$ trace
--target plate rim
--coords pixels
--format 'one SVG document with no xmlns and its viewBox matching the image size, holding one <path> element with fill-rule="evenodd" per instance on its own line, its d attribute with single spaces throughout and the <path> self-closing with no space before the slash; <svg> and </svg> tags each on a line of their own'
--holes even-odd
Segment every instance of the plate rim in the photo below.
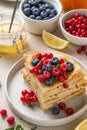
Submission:
<svg viewBox="0 0 87 130">
<path fill-rule="evenodd" d="M 24 59 L 22 58 L 20 59 L 12 65 L 12 66 L 9 70 L 6 76 L 5 81 L 5 94 L 7 98 L 9 104 L 12 109 L 17 115 L 18 116 L 24 120 L 30 123 L 36 124 L 40 126 L 58 126 L 63 125 L 69 123 L 74 120 L 76 119 L 84 113 L 87 109 L 87 105 L 86 103 L 83 107 L 73 114 L 73 115 L 58 119 L 41 119 L 37 118 L 33 117 L 35 118 L 30 117 L 32 116 L 28 117 L 27 116 L 16 109 L 10 98 L 7 90 L 7 86 L 8 78 L 12 70 L 19 64 L 23 64 L 24 63 Z M 87 71 L 86 67 L 77 59 L 74 57 L 70 55 L 62 53 L 63 54 L 71 58 L 80 64 L 85 70 L 86 71 Z M 23 115 L 23 119 L 22 117 Z"/>
</svg>

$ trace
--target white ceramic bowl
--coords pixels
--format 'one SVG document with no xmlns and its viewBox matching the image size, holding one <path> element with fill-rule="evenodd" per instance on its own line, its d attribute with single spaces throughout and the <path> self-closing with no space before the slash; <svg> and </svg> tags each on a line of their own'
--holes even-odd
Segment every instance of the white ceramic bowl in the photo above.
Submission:
<svg viewBox="0 0 87 130">
<path fill-rule="evenodd" d="M 44 0 L 42 1 L 46 1 L 52 4 L 58 12 L 58 14 L 54 17 L 48 20 L 34 20 L 30 18 L 29 18 L 26 16 L 25 16 L 23 12 L 22 7 L 23 3 L 27 0 L 23 0 L 20 4 L 19 11 L 20 9 L 20 14 L 21 14 L 25 22 L 25 28 L 30 32 L 34 34 L 36 34 L 40 35 L 42 32 L 42 30 L 45 30 L 51 32 L 55 30 L 57 26 L 59 16 L 62 10 L 62 8 L 60 2 L 57 0 Z"/>
<path fill-rule="evenodd" d="M 70 41 L 72 43 L 78 45 L 87 45 L 87 38 L 83 38 L 72 35 L 65 30 L 65 24 L 64 26 L 65 21 L 71 19 L 72 17 L 75 13 L 79 13 L 87 16 L 87 9 L 75 9 L 77 10 L 72 10 L 68 12 L 61 16 L 60 21 L 60 26 L 62 33 L 66 39 Z"/>
</svg>

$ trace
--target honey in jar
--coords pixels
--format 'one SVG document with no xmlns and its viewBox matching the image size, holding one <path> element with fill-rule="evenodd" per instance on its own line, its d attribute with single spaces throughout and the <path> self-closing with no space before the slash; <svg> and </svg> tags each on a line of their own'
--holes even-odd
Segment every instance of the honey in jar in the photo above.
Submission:
<svg viewBox="0 0 87 130">
<path fill-rule="evenodd" d="M 10 33 L 8 33 L 11 20 L 12 14 L 13 13 L 4 13 L 0 14 L 0 53 L 9 54 L 20 53 L 24 50 L 25 50 L 27 43 L 26 37 L 26 33 L 24 29 L 24 23 L 22 19 L 21 19 L 19 15 L 16 14 L 15 17 Z"/>
</svg>

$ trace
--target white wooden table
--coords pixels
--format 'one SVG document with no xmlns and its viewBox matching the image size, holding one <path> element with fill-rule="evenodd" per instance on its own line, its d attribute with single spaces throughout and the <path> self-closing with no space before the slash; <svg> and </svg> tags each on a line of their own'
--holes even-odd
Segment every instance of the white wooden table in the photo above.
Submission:
<svg viewBox="0 0 87 130">
<path fill-rule="evenodd" d="M 2 85 L 0 89 L 0 111 L 2 108 L 6 108 L 8 111 L 8 116 L 15 116 L 16 120 L 17 125 L 18 124 L 22 124 L 25 130 L 31 130 L 31 128 L 35 126 L 35 125 L 27 123 L 19 118 L 15 113 L 13 113 L 8 104 L 5 94 L 4 90 L 5 82 L 5 78 L 8 71 L 13 64 L 21 57 L 22 57 L 22 55 L 14 57 L 2 55 L 2 57 L 0 59 L 0 80 Z M 45 50 L 50 51 L 54 51 L 54 50 L 47 47 L 42 40 L 43 39 L 39 36 L 33 35 L 29 33 L 28 34 L 28 41 L 30 48 L 29 46 L 29 51 L 34 50 L 40 50 L 44 51 Z M 85 118 L 87 118 L 87 112 L 85 112 L 84 115 L 83 115 L 74 121 L 70 123 L 63 126 L 55 127 L 43 127 L 37 126 L 37 130 L 73 130 L 78 123 Z M 75 57 L 81 61 L 79 62 L 82 62 L 86 67 L 87 65 L 87 56 L 85 55 L 78 55 L 76 51 L 76 49 L 79 47 L 72 44 L 70 44 L 67 48 L 62 51 L 62 52 L 72 55 L 74 57 Z M 3 9 L 4 11 L 8 11 L 13 9 L 14 3 L 15 2 L 7 2 L 3 0 L 0 0 L 0 9 Z M 9 127 L 6 121 L 7 118 L 3 119 L 0 115 L 0 130 L 4 130 L 4 129 Z M 60 35 L 59 27 L 55 30 L 54 34 L 60 37 L 62 37 L 61 33 Z"/>
</svg>

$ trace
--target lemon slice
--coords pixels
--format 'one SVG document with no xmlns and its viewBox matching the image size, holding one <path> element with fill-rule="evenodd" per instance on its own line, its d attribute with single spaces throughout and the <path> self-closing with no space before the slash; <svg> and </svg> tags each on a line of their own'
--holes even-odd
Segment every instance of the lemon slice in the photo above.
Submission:
<svg viewBox="0 0 87 130">
<path fill-rule="evenodd" d="M 87 118 L 81 122 L 80 123 L 75 129 L 76 130 L 87 130 Z"/>
<path fill-rule="evenodd" d="M 44 29 L 42 32 L 42 37 L 44 41 L 46 44 L 47 45 L 52 48 L 55 49 L 61 50 L 65 48 L 66 48 L 69 43 L 69 41 L 64 40 L 58 37 L 57 37 L 54 35 L 50 33 L 45 31 Z"/>
</svg>

